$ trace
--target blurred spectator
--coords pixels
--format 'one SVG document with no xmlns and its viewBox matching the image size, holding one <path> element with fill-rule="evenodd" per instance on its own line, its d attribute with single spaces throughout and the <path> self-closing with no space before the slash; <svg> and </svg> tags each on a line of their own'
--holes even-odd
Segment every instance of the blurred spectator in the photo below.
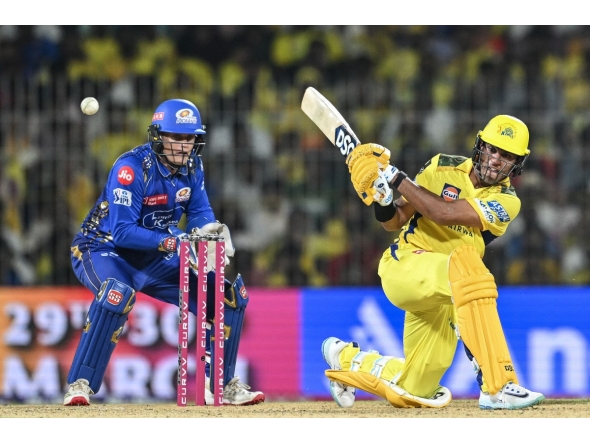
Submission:
<svg viewBox="0 0 590 444">
<path fill-rule="evenodd" d="M 231 228 L 239 252 L 232 264 L 259 285 L 378 285 L 370 258 L 378 258 L 389 241 L 348 197 L 355 198 L 342 156 L 300 110 L 300 100 L 307 85 L 316 87 L 337 106 L 363 141 L 377 141 L 391 149 L 393 161 L 412 176 L 434 152 L 444 151 L 469 156 L 473 143 L 472 126 L 500 112 L 521 117 L 531 128 L 531 155 L 524 175 L 513 182 L 525 205 L 507 233 L 484 258 L 500 283 L 579 283 L 588 281 L 587 179 L 590 166 L 590 120 L 587 109 L 590 98 L 590 72 L 587 68 L 590 26 L 406 26 L 244 26 L 238 25 L 118 26 L 1 25 L 0 30 L 0 183 L 2 262 L 0 268 L 2 283 L 78 283 L 67 270 L 70 238 L 78 228 L 70 222 L 95 198 L 95 186 L 129 142 L 147 136 L 144 124 L 153 102 L 182 95 L 199 104 L 205 122 L 217 122 L 208 129 L 205 162 L 217 160 L 206 179 L 211 194 L 222 194 L 217 212 Z M 96 95 L 102 107 L 96 116 L 81 116 L 78 105 L 82 97 Z M 26 239 L 34 239 L 38 244 L 33 254 Z"/>
</svg>

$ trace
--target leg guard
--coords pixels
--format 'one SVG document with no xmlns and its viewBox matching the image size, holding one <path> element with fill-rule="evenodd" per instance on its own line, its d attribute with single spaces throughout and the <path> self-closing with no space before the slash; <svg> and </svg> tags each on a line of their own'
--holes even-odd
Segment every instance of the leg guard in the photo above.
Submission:
<svg viewBox="0 0 590 444">
<path fill-rule="evenodd" d="M 331 380 L 348 386 L 352 386 L 370 393 L 385 399 L 393 406 L 399 408 L 440 408 L 444 407 L 450 403 L 452 399 L 451 392 L 446 388 L 441 386 L 432 398 L 422 398 L 411 394 L 392 382 L 388 382 L 371 374 L 358 372 L 335 370 L 326 370 L 325 374 Z"/>
<path fill-rule="evenodd" d="M 135 304 L 136 296 L 135 290 L 114 279 L 110 278 L 104 281 L 96 297 L 91 304 L 79 343 L 66 381 L 70 384 L 81 378 L 88 380 L 91 389 L 95 394 L 100 389 L 108 363 L 117 343 L 129 313 Z"/>
<path fill-rule="evenodd" d="M 387 356 L 382 356 L 375 360 L 369 373 L 359 371 L 361 367 L 362 362 L 367 355 L 378 354 L 374 351 L 365 352 L 359 351 L 352 360 L 350 370 L 326 370 L 325 373 L 330 380 L 347 386 L 351 386 L 383 398 L 390 402 L 391 405 L 398 408 L 440 408 L 444 407 L 450 403 L 452 399 L 451 392 L 445 387 L 439 387 L 431 398 L 423 398 L 411 394 L 398 385 L 399 374 L 390 381 L 380 378 L 383 370 L 387 363 L 394 358 Z"/>
<path fill-rule="evenodd" d="M 496 298 L 498 297 L 497 288 L 493 277 L 482 261 L 475 247 L 468 245 L 463 245 L 454 250 L 449 257 L 449 280 L 454 304 L 457 308 L 459 332 L 465 345 L 473 355 L 483 374 L 483 381 L 491 394 L 495 394 L 508 382 L 518 382 L 497 311 Z"/>
<path fill-rule="evenodd" d="M 233 284 L 226 279 L 225 284 L 225 317 L 224 321 L 225 341 L 224 345 L 225 349 L 224 366 L 224 385 L 228 384 L 230 380 L 234 378 L 240 340 L 244 318 L 245 310 L 249 300 L 249 297 L 240 274 L 238 274 Z M 209 272 L 208 277 L 207 296 L 208 300 L 207 305 L 207 315 L 208 319 L 213 319 L 214 283 L 214 272 Z M 206 351 L 209 356 L 211 352 L 211 329 L 207 329 Z M 209 364 L 207 364 L 206 374 L 209 376 Z"/>
</svg>

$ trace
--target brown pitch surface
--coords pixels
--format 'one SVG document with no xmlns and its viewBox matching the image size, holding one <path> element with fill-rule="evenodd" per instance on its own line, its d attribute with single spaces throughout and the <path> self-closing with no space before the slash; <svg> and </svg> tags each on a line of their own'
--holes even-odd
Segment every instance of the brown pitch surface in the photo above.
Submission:
<svg viewBox="0 0 590 444">
<path fill-rule="evenodd" d="M 523 410 L 507 411 L 487 411 L 479 409 L 477 400 L 453 400 L 450 405 L 442 409 L 396 409 L 384 401 L 357 401 L 351 409 L 339 408 L 333 401 L 267 402 L 252 406 L 241 407 L 225 406 L 221 407 L 189 405 L 183 408 L 172 404 L 96 404 L 85 407 L 66 407 L 59 405 L 37 404 L 27 404 L 0 405 L 0 418 L 590 418 L 590 399 L 549 399 L 537 406 Z"/>
</svg>

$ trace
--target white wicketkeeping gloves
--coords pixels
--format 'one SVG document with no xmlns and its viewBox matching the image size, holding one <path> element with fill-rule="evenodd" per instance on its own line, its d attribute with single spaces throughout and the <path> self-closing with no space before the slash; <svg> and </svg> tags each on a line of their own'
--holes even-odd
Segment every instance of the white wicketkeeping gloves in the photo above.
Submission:
<svg viewBox="0 0 590 444">
<path fill-rule="evenodd" d="M 221 224 L 218 220 L 207 224 L 200 228 L 193 229 L 193 233 L 199 235 L 216 235 L 223 236 L 225 243 L 225 266 L 229 265 L 230 262 L 229 257 L 233 257 L 235 253 L 235 249 L 232 242 L 229 228 L 225 224 Z M 208 254 L 208 263 L 210 268 L 214 268 L 215 264 L 214 257 L 215 249 L 209 249 Z"/>
</svg>

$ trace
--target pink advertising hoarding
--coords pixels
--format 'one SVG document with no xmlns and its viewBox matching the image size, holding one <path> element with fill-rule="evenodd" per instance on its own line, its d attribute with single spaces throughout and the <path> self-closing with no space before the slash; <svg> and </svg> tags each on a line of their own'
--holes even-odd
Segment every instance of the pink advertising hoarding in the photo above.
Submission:
<svg viewBox="0 0 590 444">
<path fill-rule="evenodd" d="M 30 399 L 58 400 L 63 394 L 69 368 L 92 295 L 86 289 L 79 287 L 1 287 L 0 292 L 0 398 L 26 401 Z M 178 308 L 139 293 L 136 305 L 130 313 L 129 320 L 111 359 L 104 383 L 95 399 L 145 400 L 166 401 L 175 399 L 176 388 Z M 249 288 L 250 300 L 247 308 L 236 373 L 254 389 L 264 391 L 269 399 L 300 397 L 300 334 L 299 291 L 295 289 L 276 290 Z M 190 324 L 189 377 L 194 374 L 194 325 Z M 194 377 L 190 378 L 189 395 L 194 398 Z"/>
</svg>

